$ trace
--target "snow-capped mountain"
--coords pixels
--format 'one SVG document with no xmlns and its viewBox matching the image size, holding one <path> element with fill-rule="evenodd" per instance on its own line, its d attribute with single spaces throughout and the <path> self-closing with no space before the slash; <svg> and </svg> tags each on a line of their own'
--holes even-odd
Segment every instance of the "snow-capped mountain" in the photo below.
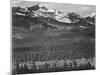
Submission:
<svg viewBox="0 0 100 75">
<path fill-rule="evenodd" d="M 96 13 L 92 13 L 89 15 L 83 16 L 84 19 L 90 24 L 95 25 L 95 21 Z"/>
<path fill-rule="evenodd" d="M 39 6 L 31 6 L 33 7 L 28 7 L 24 8 L 18 7 L 14 8 L 13 12 L 15 12 L 16 16 L 15 14 L 16 17 L 14 17 L 15 19 L 18 18 L 19 18 L 20 19 L 20 20 L 17 21 L 21 24 L 18 25 L 23 25 L 24 26 L 25 23 L 26 25 L 25 29 L 26 28 L 30 27 L 29 28 L 29 30 L 31 26 L 31 30 L 32 30 L 37 27 L 37 24 L 39 27 L 39 24 L 41 29 L 42 26 L 46 26 L 48 29 L 48 25 L 51 29 L 54 27 L 60 29 L 62 29 L 66 26 L 69 24 L 71 26 L 73 24 L 75 25 L 77 22 L 72 23 L 74 22 L 72 22 L 71 17 L 69 20 L 69 15 L 67 14 L 63 14 L 65 13 L 56 10 L 45 8 L 47 7 Z M 85 26 L 86 25 L 88 24 L 91 25 L 95 25 L 95 16 L 94 18 L 95 14 L 95 13 L 90 14 L 92 15 L 84 16 L 85 17 L 80 19 L 82 20 L 81 23 L 79 23 L 80 29 L 81 28 L 85 28 L 87 27 L 83 27 L 83 22 Z M 27 16 L 29 17 L 26 17 L 30 19 L 28 20 L 24 17 L 25 18 L 24 20 L 23 17 L 23 16 Z M 74 20 L 77 21 L 77 19 L 75 17 Z M 19 22 L 23 21 L 23 24 L 21 23 Z M 17 15 L 18 15 L 20 15 L 20 17 L 18 16 Z M 78 19 L 78 22 L 80 21 Z M 17 23 L 13 24 L 16 25 L 16 24 Z M 33 26 L 36 25 L 36 27 Z M 73 19 L 73 14 L 72 17 Z M 92 16 L 90 17 L 87 16 Z M 22 18 L 22 19 L 21 20 L 20 18 Z M 76 16 L 75 14 L 74 18 L 75 16 Z M 62 28 L 60 27 L 64 27 Z"/>
<path fill-rule="evenodd" d="M 88 17 L 82 18 L 78 17 L 81 19 L 80 22 L 76 23 L 78 22 L 74 22 L 74 24 L 71 19 L 73 19 L 73 16 L 72 14 L 72 18 L 69 19 L 69 15 L 68 15 L 56 10 L 45 8 L 47 7 L 37 7 L 39 8 L 29 7 L 23 8 L 19 7 L 15 7 L 14 9 L 13 7 L 12 14 L 12 21 L 13 19 L 12 23 L 13 27 L 18 28 L 15 30 L 20 31 L 20 33 L 16 32 L 17 33 L 14 33 L 12 37 L 14 38 L 21 39 L 26 38 L 31 35 L 33 34 L 28 35 L 30 34 L 28 33 L 32 33 L 34 32 L 39 34 L 43 33 L 43 35 L 48 35 L 49 33 L 51 37 L 51 33 L 53 35 L 59 35 L 58 32 L 68 31 L 69 32 L 75 32 L 90 33 L 94 33 L 95 27 L 94 28 L 95 24 L 95 18 L 93 17 Z M 91 16 L 93 16 L 96 14 L 91 14 Z M 78 20 L 75 18 L 74 18 L 74 20 Z M 76 15 L 74 16 L 75 17 L 76 17 Z M 21 27 L 21 32 L 20 30 Z M 23 32 L 22 30 L 23 28 Z"/>
<path fill-rule="evenodd" d="M 61 12 L 56 10 L 50 9 L 47 8 L 42 6 L 41 8 L 40 5 L 38 10 L 34 10 L 32 9 L 31 11 L 28 9 L 33 7 L 28 7 L 20 9 L 15 13 L 18 15 L 26 16 L 29 15 L 32 17 L 50 17 L 60 22 L 69 23 L 71 23 L 71 20 L 64 16 L 68 16 L 67 15 Z"/>
</svg>

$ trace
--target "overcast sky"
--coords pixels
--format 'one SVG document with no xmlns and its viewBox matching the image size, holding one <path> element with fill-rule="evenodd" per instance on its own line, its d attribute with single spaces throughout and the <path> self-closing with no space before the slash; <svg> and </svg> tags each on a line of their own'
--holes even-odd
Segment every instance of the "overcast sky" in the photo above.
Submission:
<svg viewBox="0 0 100 75">
<path fill-rule="evenodd" d="M 36 2 L 32 1 L 23 1 L 17 0 L 13 0 L 12 2 L 11 0 L 11 5 L 14 6 L 28 7 L 34 5 L 38 4 L 44 6 L 46 6 L 48 8 L 58 10 L 64 13 L 75 12 L 78 14 L 80 14 L 82 16 L 91 15 L 89 14 L 96 13 L 96 6 L 94 5 L 86 5 L 72 4 L 62 3 L 58 3 L 44 2 L 38 2 L 34 1 Z"/>
</svg>

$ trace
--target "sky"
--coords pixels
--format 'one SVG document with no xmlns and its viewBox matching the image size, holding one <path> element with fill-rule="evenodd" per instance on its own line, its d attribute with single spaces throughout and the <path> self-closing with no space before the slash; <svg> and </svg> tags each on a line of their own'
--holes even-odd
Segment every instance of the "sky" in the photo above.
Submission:
<svg viewBox="0 0 100 75">
<path fill-rule="evenodd" d="M 64 13 L 74 12 L 80 15 L 80 16 L 84 16 L 89 15 L 93 13 L 96 13 L 96 6 L 94 5 L 86 5 L 74 4 L 60 3 L 47 2 L 43 2 L 29 1 L 16 0 L 12 0 L 14 1 L 11 1 L 11 6 L 13 7 L 17 6 L 24 7 L 28 7 L 38 4 L 42 6 L 46 6 L 48 8 L 60 11 Z"/>
</svg>

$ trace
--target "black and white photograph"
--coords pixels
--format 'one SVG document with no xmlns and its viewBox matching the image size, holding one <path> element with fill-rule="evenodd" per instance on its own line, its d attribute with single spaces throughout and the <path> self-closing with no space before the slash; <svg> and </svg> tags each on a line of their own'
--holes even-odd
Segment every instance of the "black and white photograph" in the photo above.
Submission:
<svg viewBox="0 0 100 75">
<path fill-rule="evenodd" d="M 75 4 L 65 3 L 47 2 L 33 1 L 15 0 L 11 0 L 11 24 L 12 34 L 11 38 L 12 42 L 12 56 L 11 54 L 12 60 L 12 65 L 11 63 L 12 71 L 12 75 L 21 74 L 26 74 L 43 73 L 71 71 L 95 70 L 96 60 L 95 54 L 96 50 L 95 45 L 95 33 L 96 27 L 95 29 L 96 23 L 96 5 Z"/>
</svg>

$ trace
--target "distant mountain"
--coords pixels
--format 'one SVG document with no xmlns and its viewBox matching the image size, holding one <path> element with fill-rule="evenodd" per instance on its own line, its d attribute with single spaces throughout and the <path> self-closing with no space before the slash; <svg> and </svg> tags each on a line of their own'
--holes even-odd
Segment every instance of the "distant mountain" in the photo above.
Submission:
<svg viewBox="0 0 100 75">
<path fill-rule="evenodd" d="M 15 38 L 20 39 L 26 38 L 31 35 L 31 32 L 33 37 L 33 33 L 36 34 L 34 33 L 43 34 L 41 33 L 48 35 L 48 32 L 51 36 L 52 34 L 54 35 L 60 33 L 58 34 L 65 32 L 77 32 L 93 34 L 95 33 L 95 16 L 89 17 L 90 16 L 86 17 L 77 17 L 77 14 L 71 13 L 70 14 L 70 18 L 68 14 L 65 14 L 59 11 L 54 10 L 46 8 L 47 7 L 41 7 L 37 5 L 35 5 L 35 6 L 23 8 L 19 7 L 12 7 L 12 22 L 13 32 L 13 36 L 11 37 Z M 74 20 L 74 22 L 71 21 Z"/>
<path fill-rule="evenodd" d="M 77 19 L 78 18 L 76 17 L 81 18 L 79 15 L 72 12 L 72 13 L 65 14 L 59 11 L 51 9 L 49 9 L 43 6 L 35 5 L 33 6 L 24 8 L 18 7 L 12 7 L 12 14 L 15 15 L 28 16 L 36 18 L 37 17 L 41 17 L 48 18 L 49 17 L 54 19 L 60 22 L 66 23 L 76 23 L 80 21 L 81 20 Z M 97 14 L 93 13 L 92 14 L 81 17 L 86 20 L 87 20 L 88 23 L 92 24 L 96 23 L 94 21 L 94 19 L 96 15 Z M 74 22 L 73 21 L 74 19 Z"/>
<path fill-rule="evenodd" d="M 93 25 L 95 25 L 96 13 L 92 13 L 92 14 L 84 16 L 83 17 L 87 22 Z"/>
<path fill-rule="evenodd" d="M 41 17 L 39 16 L 44 17 L 50 17 L 54 19 L 55 19 L 60 22 L 71 23 L 71 20 L 66 17 L 65 18 L 66 14 L 64 14 L 59 11 L 54 10 L 46 8 L 47 7 L 40 7 L 37 5 L 35 6 L 23 8 L 19 7 L 13 7 L 12 9 L 13 13 L 12 14 L 20 15 L 25 16 L 37 17 Z M 37 9 L 36 10 L 36 8 L 37 8 Z"/>
</svg>

